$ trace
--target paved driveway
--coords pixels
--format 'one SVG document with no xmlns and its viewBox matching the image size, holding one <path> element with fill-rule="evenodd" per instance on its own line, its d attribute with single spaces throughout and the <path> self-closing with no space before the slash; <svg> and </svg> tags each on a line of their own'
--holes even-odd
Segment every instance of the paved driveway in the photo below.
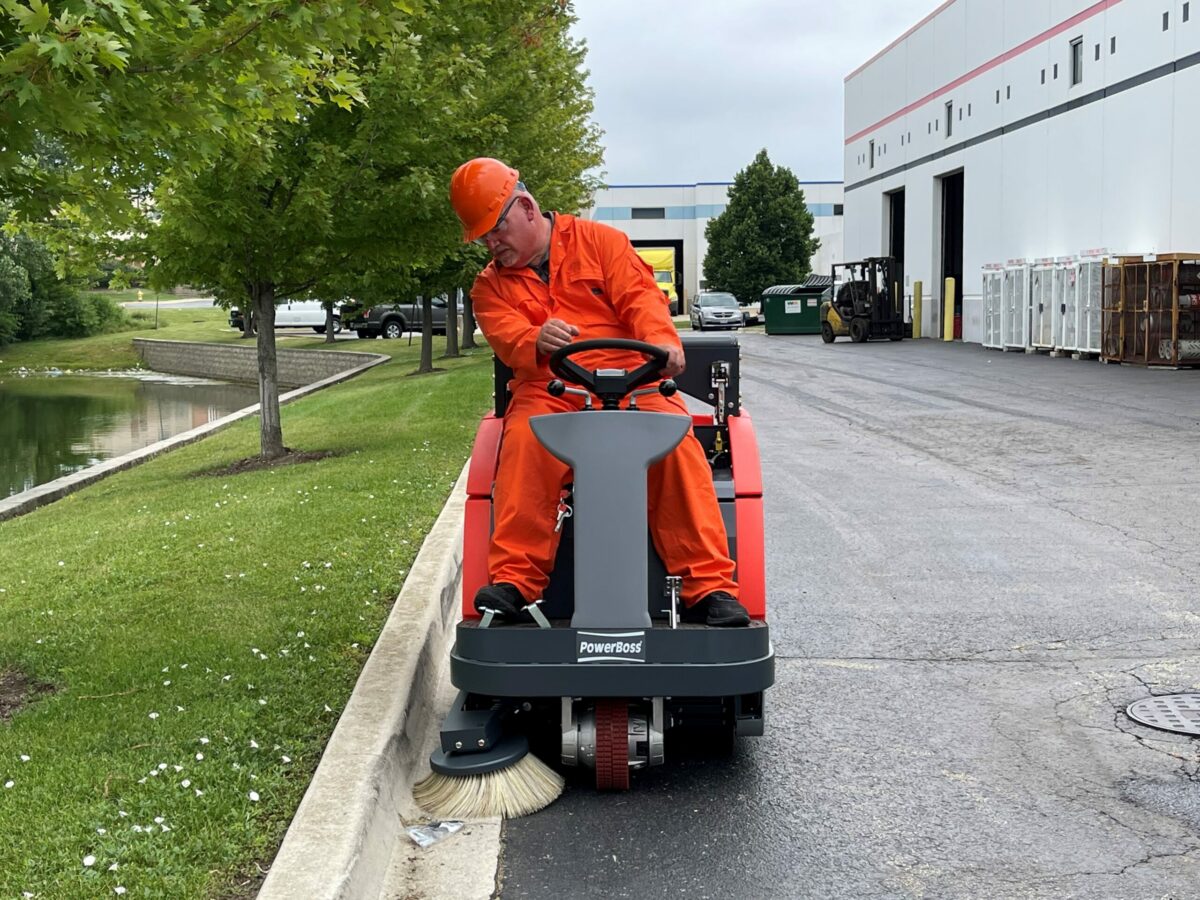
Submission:
<svg viewBox="0 0 1200 900">
<path fill-rule="evenodd" d="M 778 660 L 777 684 L 768 696 L 767 737 L 742 740 L 732 761 L 678 759 L 636 780 L 629 794 L 600 796 L 578 784 L 544 813 L 505 824 L 500 897 L 529 897 L 1190 897 L 1200 896 L 1200 763 L 1196 741 L 1134 725 L 1121 714 L 1125 704 L 1153 693 L 1200 689 L 1200 373 L 1154 371 L 924 342 L 822 345 L 817 338 L 745 334 L 742 395 L 756 422 L 764 466 L 770 614 Z"/>
</svg>

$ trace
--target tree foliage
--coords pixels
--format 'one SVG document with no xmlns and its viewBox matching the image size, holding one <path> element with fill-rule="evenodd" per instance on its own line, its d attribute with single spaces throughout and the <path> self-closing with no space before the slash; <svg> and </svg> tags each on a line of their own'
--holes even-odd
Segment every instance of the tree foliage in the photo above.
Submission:
<svg viewBox="0 0 1200 900">
<path fill-rule="evenodd" d="M 477 155 L 504 155 L 539 186 L 539 196 L 577 208 L 591 191 L 584 172 L 600 162 L 597 135 L 587 122 L 592 98 L 583 83 L 582 48 L 569 37 L 570 3 L 523 3 L 516 0 L 428 0 L 388 39 L 358 47 L 350 58 L 364 102 L 346 107 L 318 105 L 293 121 L 263 124 L 257 142 L 234 144 L 202 168 L 176 170 L 163 180 L 154 197 L 161 221 L 147 232 L 155 262 L 152 278 L 160 284 L 184 281 L 211 289 L 221 302 L 253 308 L 258 328 L 261 374 L 273 381 L 273 303 L 286 297 L 310 296 L 329 301 L 352 297 L 365 304 L 450 294 L 475 274 L 485 261 L 478 247 L 464 247 L 446 195 L 451 172 L 460 162 Z M 277 412 L 277 388 L 262 387 L 264 455 L 283 452 Z"/>
<path fill-rule="evenodd" d="M 0 0 L 0 192 L 23 222 L 53 223 L 60 230 L 100 234 L 139 209 L 128 200 L 143 199 L 162 171 L 190 166 L 233 144 L 259 144 L 263 124 L 294 120 L 315 104 L 331 103 L 346 107 L 361 99 L 360 81 L 350 54 L 355 48 L 382 40 L 405 16 L 410 4 L 396 0 L 245 0 L 236 3 L 193 0 L 63 0 Z"/>
<path fill-rule="evenodd" d="M 46 337 L 79 337 L 117 328 L 125 321 L 121 310 L 107 298 L 80 294 L 56 272 L 53 256 L 48 249 L 27 235 L 19 233 L 8 235 L 0 233 L 0 346 L 9 343 Z"/>
<path fill-rule="evenodd" d="M 706 227 L 708 247 L 704 262 L 705 278 L 709 289 L 732 292 L 742 304 L 759 300 L 764 289 L 773 285 L 799 283 L 809 275 L 811 258 L 820 245 L 813 235 L 813 217 L 807 208 L 804 195 L 794 174 L 785 167 L 772 165 L 764 148 L 750 164 L 736 175 L 728 195 L 728 205 L 722 214 L 710 220 Z"/>
</svg>

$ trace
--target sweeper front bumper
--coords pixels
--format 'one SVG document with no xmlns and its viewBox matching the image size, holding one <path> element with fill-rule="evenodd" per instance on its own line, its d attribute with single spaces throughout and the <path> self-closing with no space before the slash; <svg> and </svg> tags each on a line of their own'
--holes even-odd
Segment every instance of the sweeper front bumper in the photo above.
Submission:
<svg viewBox="0 0 1200 900">
<path fill-rule="evenodd" d="M 567 620 L 552 620 L 547 628 L 536 625 L 506 625 L 483 628 L 477 619 L 460 622 L 451 656 L 451 681 L 458 689 L 480 695 L 509 698 L 562 697 L 724 697 L 761 693 L 774 682 L 774 655 L 766 622 L 754 621 L 749 627 L 720 629 L 700 625 L 655 623 L 649 628 L 618 631 L 572 628 Z"/>
</svg>

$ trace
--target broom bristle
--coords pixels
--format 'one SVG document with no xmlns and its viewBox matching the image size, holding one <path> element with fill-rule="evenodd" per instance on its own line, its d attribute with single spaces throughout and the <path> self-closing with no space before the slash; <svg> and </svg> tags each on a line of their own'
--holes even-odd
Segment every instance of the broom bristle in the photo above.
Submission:
<svg viewBox="0 0 1200 900">
<path fill-rule="evenodd" d="M 430 815 L 443 819 L 471 819 L 497 816 L 513 818 L 530 814 L 544 808 L 560 796 L 565 786 L 564 778 L 532 754 L 527 754 L 514 764 L 485 774 L 454 776 L 433 772 L 413 787 L 413 796 L 419 806 Z"/>
</svg>

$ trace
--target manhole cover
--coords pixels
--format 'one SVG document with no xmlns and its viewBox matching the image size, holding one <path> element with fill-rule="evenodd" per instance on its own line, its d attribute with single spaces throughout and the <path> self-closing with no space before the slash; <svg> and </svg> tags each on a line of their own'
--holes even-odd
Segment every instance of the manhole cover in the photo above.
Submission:
<svg viewBox="0 0 1200 900">
<path fill-rule="evenodd" d="M 1142 699 L 1128 706 L 1126 712 L 1129 717 L 1136 721 L 1154 728 L 1180 733 L 1200 736 L 1200 693 L 1187 693 L 1156 696 Z"/>
</svg>

